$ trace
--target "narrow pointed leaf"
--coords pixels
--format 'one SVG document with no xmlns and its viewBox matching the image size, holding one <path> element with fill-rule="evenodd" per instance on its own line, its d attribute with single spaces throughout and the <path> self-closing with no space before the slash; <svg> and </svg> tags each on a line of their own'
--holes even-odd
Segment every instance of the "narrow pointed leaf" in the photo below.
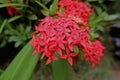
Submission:
<svg viewBox="0 0 120 80">
<path fill-rule="evenodd" d="M 18 3 L 10 3 L 8 4 L 0 4 L 0 8 L 3 8 L 9 6 L 19 6 L 24 7 L 22 6 L 27 7 L 29 6 L 24 4 Z"/>
<path fill-rule="evenodd" d="M 15 16 L 9 19 L 8 22 L 12 22 L 23 17 L 22 15 L 17 15 L 19 16 Z"/>
<path fill-rule="evenodd" d="M 0 27 L 0 33 L 2 33 L 3 29 L 4 28 L 8 21 L 9 20 L 5 19 Z"/>
<path fill-rule="evenodd" d="M 38 19 L 36 15 L 35 14 L 31 14 L 27 16 L 28 19 L 33 20 L 37 20 Z"/>
<path fill-rule="evenodd" d="M 30 80 L 31 76 L 36 65 L 38 60 L 39 60 L 39 55 L 36 55 L 32 56 L 33 49 L 31 45 L 29 44 L 27 44 L 18 54 L 12 62 L 5 71 L 0 77 L 0 80 Z"/>
<path fill-rule="evenodd" d="M 49 16 L 49 11 L 48 11 L 44 9 L 42 10 L 40 10 L 43 15 L 45 16 Z"/>
<path fill-rule="evenodd" d="M 57 10 L 57 4 L 58 6 L 57 2 L 58 4 L 58 0 L 54 0 L 50 7 L 50 11 L 49 9 L 50 15 L 54 15 Z"/>
<path fill-rule="evenodd" d="M 40 2 L 36 0 L 34 1 L 40 6 L 47 11 L 49 11 L 47 7 L 43 4 Z"/>
</svg>

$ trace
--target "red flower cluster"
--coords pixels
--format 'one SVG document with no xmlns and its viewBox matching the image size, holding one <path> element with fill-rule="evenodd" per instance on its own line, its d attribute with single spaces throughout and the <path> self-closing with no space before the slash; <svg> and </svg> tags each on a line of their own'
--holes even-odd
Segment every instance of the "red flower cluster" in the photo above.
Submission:
<svg viewBox="0 0 120 80">
<path fill-rule="evenodd" d="M 82 2 L 78 2 L 77 0 L 61 0 L 58 5 L 61 6 L 63 6 L 65 8 L 65 12 L 63 12 L 63 14 L 58 15 L 58 18 L 53 18 L 49 16 L 45 17 L 44 19 L 40 20 L 40 23 L 35 27 L 35 31 L 33 34 L 33 38 L 31 42 L 32 45 L 35 50 L 34 50 L 33 54 L 36 54 L 37 51 L 37 53 L 42 55 L 41 58 L 42 60 L 45 56 L 47 59 L 46 64 L 48 64 L 53 60 L 57 60 L 60 58 L 67 59 L 70 64 L 72 65 L 73 63 L 73 58 L 79 54 L 80 53 L 75 52 L 73 48 L 74 48 L 74 46 L 80 47 L 78 48 L 84 52 L 84 54 L 85 60 L 89 60 L 92 64 L 93 68 L 96 64 L 99 64 L 100 63 L 100 59 L 103 55 L 103 52 L 104 48 L 100 41 L 96 40 L 92 42 L 91 40 L 90 42 L 90 37 L 88 27 L 88 18 L 91 13 L 91 9 L 88 8 L 86 4 Z M 83 21 L 78 23 L 74 18 L 77 18 L 82 20 Z M 73 16 L 75 17 L 73 18 L 70 17 Z M 81 27 L 81 26 L 85 26 L 86 27 Z M 57 52 L 58 54 L 55 53 Z"/>
<path fill-rule="evenodd" d="M 49 17 L 44 18 L 46 19 L 41 20 L 41 21 L 35 29 L 36 30 L 33 34 L 33 39 L 32 44 L 35 49 L 35 53 L 36 51 L 39 52 L 41 55 L 42 53 L 41 60 L 44 56 L 48 57 L 47 64 L 51 62 L 51 60 L 57 60 L 57 56 L 56 58 L 55 53 L 57 51 L 59 55 L 59 57 L 63 58 L 67 58 L 70 64 L 72 65 L 72 57 L 76 56 L 78 54 L 73 51 L 73 46 L 75 45 L 79 45 L 81 41 L 79 40 L 85 36 L 87 35 L 80 36 L 82 35 L 80 34 L 86 33 L 86 30 L 84 28 L 80 28 L 76 23 L 76 22 L 68 18 L 61 17 L 54 19 L 56 18 Z"/>
<path fill-rule="evenodd" d="M 92 14 L 92 9 L 88 7 L 85 3 L 81 2 L 78 2 L 78 0 L 60 0 L 58 4 L 60 10 L 61 7 L 64 8 L 64 12 L 62 14 L 58 12 L 58 15 L 63 16 L 65 16 L 71 18 L 76 21 L 76 22 L 81 24 L 81 26 L 88 26 L 89 16 L 90 15 Z"/>
<path fill-rule="evenodd" d="M 96 40 L 94 42 L 90 42 L 90 40 L 86 45 L 86 46 L 82 48 L 82 49 L 84 53 L 85 58 L 86 60 L 91 62 L 92 63 L 92 67 L 96 66 L 95 65 L 100 63 L 100 60 L 103 55 L 103 51 L 105 48 L 101 43 L 100 41 Z"/>
</svg>

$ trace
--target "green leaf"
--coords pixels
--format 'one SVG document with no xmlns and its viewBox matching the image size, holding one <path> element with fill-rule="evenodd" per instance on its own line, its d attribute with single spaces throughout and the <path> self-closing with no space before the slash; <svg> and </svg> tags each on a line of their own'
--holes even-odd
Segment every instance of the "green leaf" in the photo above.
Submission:
<svg viewBox="0 0 120 80">
<path fill-rule="evenodd" d="M 0 3 L 5 3 L 9 0 L 0 0 Z"/>
<path fill-rule="evenodd" d="M 3 29 L 8 21 L 9 20 L 5 19 L 2 24 L 0 28 L 0 33 L 2 33 Z"/>
<path fill-rule="evenodd" d="M 0 69 L 0 75 L 4 72 L 2 71 L 4 70 Z"/>
<path fill-rule="evenodd" d="M 94 6 L 95 10 L 98 15 L 102 15 L 100 14 L 104 11 L 101 10 L 103 9 L 97 6 Z"/>
<path fill-rule="evenodd" d="M 65 9 L 61 6 L 59 10 L 60 13 L 62 14 L 63 13 Z"/>
<path fill-rule="evenodd" d="M 104 0 L 100 0 L 97 2 L 102 3 L 103 3 Z"/>
<path fill-rule="evenodd" d="M 14 46 L 17 48 L 18 47 L 24 42 L 22 41 L 17 41 Z"/>
<path fill-rule="evenodd" d="M 70 67 L 69 63 L 65 60 L 61 59 L 60 60 L 54 61 L 52 63 L 53 76 L 53 80 L 71 80 L 70 71 L 71 70 Z"/>
<path fill-rule="evenodd" d="M 0 44 L 0 48 L 4 47 L 7 43 L 7 41 L 6 40 L 2 40 L 2 43 Z"/>
<path fill-rule="evenodd" d="M 79 52 L 79 50 L 78 46 L 74 46 L 74 52 Z"/>
<path fill-rule="evenodd" d="M 9 6 L 22 6 L 27 7 L 29 6 L 24 4 L 18 3 L 11 3 L 7 4 L 0 4 L 0 8 L 3 8 Z"/>
<path fill-rule="evenodd" d="M 103 20 L 107 20 L 108 18 L 109 17 L 107 12 L 105 11 L 103 12 L 102 12 L 100 16 Z"/>
<path fill-rule="evenodd" d="M 85 1 L 92 2 L 97 2 L 102 3 L 104 1 L 102 0 L 87 0 Z"/>
<path fill-rule="evenodd" d="M 35 14 L 31 14 L 26 17 L 31 20 L 35 20 L 38 19 L 36 15 Z"/>
<path fill-rule="evenodd" d="M 111 14 L 111 16 L 110 14 L 106 20 L 111 21 L 111 20 L 120 19 L 120 14 Z"/>
<path fill-rule="evenodd" d="M 45 5 L 40 2 L 36 0 L 35 2 L 41 7 L 44 9 L 40 10 L 43 15 L 48 16 L 49 14 L 49 10 Z"/>
<path fill-rule="evenodd" d="M 41 11 L 41 12 L 44 16 L 48 16 L 49 15 L 49 11 L 48 11 L 44 9 L 39 11 Z"/>
<path fill-rule="evenodd" d="M 57 2 L 58 4 L 58 0 L 54 0 L 50 7 L 49 11 L 50 15 L 54 15 L 57 10 L 57 4 L 58 6 Z"/>
<path fill-rule="evenodd" d="M 19 40 L 18 36 L 13 36 L 15 35 L 11 36 L 10 35 L 8 42 L 13 42 L 14 41 L 15 42 Z"/>
<path fill-rule="evenodd" d="M 47 4 L 52 0 L 41 0 L 42 3 L 46 5 Z"/>
<path fill-rule="evenodd" d="M 32 54 L 33 50 L 32 46 L 30 44 L 26 44 L 26 45 L 18 54 L 12 62 L 5 71 L 0 77 L 0 80 L 30 80 L 31 76 L 36 65 L 39 59 L 39 55 L 37 54 L 33 56 Z"/>
<path fill-rule="evenodd" d="M 45 5 L 40 2 L 36 0 L 35 1 L 36 3 L 44 9 L 49 12 L 49 10 Z"/>
<path fill-rule="evenodd" d="M 20 15 L 19 15 L 17 16 L 11 17 L 8 21 L 8 22 L 12 22 L 24 16 Z"/>
</svg>

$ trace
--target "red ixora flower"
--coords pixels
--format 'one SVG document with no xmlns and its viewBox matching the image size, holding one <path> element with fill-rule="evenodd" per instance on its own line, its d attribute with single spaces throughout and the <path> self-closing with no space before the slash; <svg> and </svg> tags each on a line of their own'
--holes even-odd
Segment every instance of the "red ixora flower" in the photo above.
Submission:
<svg viewBox="0 0 120 80">
<path fill-rule="evenodd" d="M 105 48 L 99 40 L 96 40 L 92 42 L 88 42 L 86 47 L 83 47 L 83 49 L 84 55 L 86 60 L 91 62 L 92 63 L 92 67 L 96 66 L 95 65 L 100 63 L 100 60 L 103 55 L 103 51 Z"/>
<path fill-rule="evenodd" d="M 82 50 L 83 50 L 85 58 L 88 62 L 88 60 L 91 61 L 93 67 L 97 64 L 101 63 L 100 62 L 100 58 L 103 56 L 103 52 L 104 48 L 100 41 L 96 40 L 92 42 L 90 40 L 90 35 L 88 34 L 88 30 L 85 29 L 87 28 L 80 28 L 77 23 L 73 20 L 69 18 L 60 17 L 56 18 L 53 18 L 48 16 L 41 20 L 40 19 L 40 23 L 35 27 L 35 32 L 33 34 L 33 38 L 31 42 L 32 46 L 33 46 L 34 50 L 33 54 L 36 54 L 37 51 L 37 53 L 42 55 L 41 58 L 42 60 L 45 56 L 47 59 L 46 64 L 48 64 L 53 60 L 58 60 L 58 58 L 60 58 L 67 59 L 71 66 L 73 63 L 73 58 L 79 54 L 75 52 L 74 53 L 73 46 L 77 46 Z M 56 56 L 56 51 L 59 54 L 57 55 Z"/>
<path fill-rule="evenodd" d="M 15 16 L 18 15 L 18 10 L 17 12 L 16 6 L 10 6 L 6 7 L 7 10 L 9 15 L 11 16 Z M 7 4 L 11 3 L 12 1 L 13 0 L 9 0 Z"/>
<path fill-rule="evenodd" d="M 89 16 L 92 12 L 91 8 L 89 8 L 86 4 L 82 2 L 78 2 L 78 0 L 60 0 L 58 4 L 59 8 L 60 11 L 61 7 L 65 9 L 64 10 L 62 13 L 58 12 L 57 13 L 58 17 L 57 18 L 53 18 L 49 16 L 45 17 L 44 19 L 40 20 L 39 24 L 35 27 L 35 31 L 33 34 L 31 44 L 33 46 L 34 50 L 33 54 L 41 54 L 41 58 L 42 60 L 45 56 L 47 58 L 46 63 L 47 64 L 48 64 L 53 60 L 57 60 L 60 58 L 67 59 L 71 66 L 73 63 L 73 59 L 80 53 L 75 52 L 73 48 L 75 46 L 76 46 L 81 49 L 84 53 L 85 60 L 89 61 L 92 63 L 92 67 L 96 66 L 95 65 L 100 63 L 100 60 L 103 55 L 103 50 L 105 49 L 104 47 L 99 40 L 91 41 L 90 42 L 90 37 L 89 33 L 90 31 L 88 26 Z M 58 54 L 55 53 L 57 52 Z M 85 27 L 82 27 L 83 26 Z"/>
<path fill-rule="evenodd" d="M 68 59 L 68 61 L 72 66 L 72 58 L 76 56 L 79 53 L 74 52 L 73 47 L 74 45 L 78 46 L 83 44 L 80 43 L 85 43 L 85 41 L 88 41 L 88 36 L 89 37 L 88 34 L 86 32 L 88 31 L 84 28 L 80 28 L 76 23 L 76 22 L 69 18 L 60 17 L 56 18 L 53 18 L 48 16 L 44 19 L 40 20 L 40 22 L 35 28 L 35 32 L 33 34 L 33 39 L 31 43 L 34 49 L 35 49 L 33 53 L 34 55 L 37 52 L 42 55 L 41 58 L 42 60 L 45 57 L 47 57 L 48 60 L 47 60 L 46 64 L 49 64 L 52 60 L 56 60 L 59 58 L 57 57 L 62 58 Z M 56 51 L 59 55 L 60 56 L 56 56 L 55 53 Z M 85 34 L 85 35 L 81 35 L 84 34 Z M 87 35 L 87 37 L 85 37 L 86 36 Z"/>
<path fill-rule="evenodd" d="M 60 11 L 61 7 L 65 9 L 64 10 L 62 13 L 58 12 L 57 11 L 58 15 L 59 16 L 63 16 L 71 18 L 75 21 L 83 26 L 88 26 L 89 16 L 90 15 L 92 14 L 92 9 L 89 7 L 88 7 L 86 3 L 82 2 L 78 2 L 78 0 L 60 0 L 58 4 L 59 8 Z"/>
</svg>

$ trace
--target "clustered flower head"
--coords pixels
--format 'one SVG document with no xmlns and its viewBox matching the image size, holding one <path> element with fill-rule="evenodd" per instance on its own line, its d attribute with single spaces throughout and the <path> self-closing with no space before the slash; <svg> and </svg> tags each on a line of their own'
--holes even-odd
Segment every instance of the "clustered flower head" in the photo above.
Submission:
<svg viewBox="0 0 120 80">
<path fill-rule="evenodd" d="M 92 13 L 92 9 L 87 6 L 84 2 L 78 2 L 78 0 L 60 0 L 58 4 L 59 8 L 59 10 L 62 8 L 64 8 L 64 11 L 61 13 L 58 12 L 58 15 L 71 18 L 77 22 L 78 23 L 82 25 L 80 26 L 88 26 L 89 17 Z"/>
<path fill-rule="evenodd" d="M 53 60 L 57 60 L 61 58 L 63 59 L 67 59 L 71 66 L 73 63 L 73 59 L 80 53 L 75 51 L 74 50 L 74 46 L 77 46 L 84 54 L 85 60 L 89 61 L 92 63 L 92 67 L 96 66 L 95 65 L 100 63 L 100 60 L 103 55 L 104 46 L 103 46 L 99 40 L 91 41 L 90 40 L 91 35 L 90 37 L 89 33 L 90 31 L 88 25 L 89 15 L 91 14 L 91 10 L 86 4 L 82 2 L 78 2 L 77 0 L 60 0 L 58 4 L 58 8 L 59 7 L 61 6 L 65 8 L 65 12 L 62 13 L 64 14 L 59 13 L 57 14 L 58 16 L 57 18 L 53 18 L 49 16 L 46 16 L 44 19 L 40 20 L 39 24 L 36 26 L 35 27 L 35 32 L 33 33 L 33 37 L 31 43 L 34 49 L 33 55 L 34 54 L 41 54 L 41 58 L 42 60 L 45 56 L 47 59 L 46 64 L 48 64 Z M 74 19 L 77 18 L 83 21 L 82 22 L 78 22 Z M 71 17 L 72 16 L 74 17 Z"/>
</svg>

